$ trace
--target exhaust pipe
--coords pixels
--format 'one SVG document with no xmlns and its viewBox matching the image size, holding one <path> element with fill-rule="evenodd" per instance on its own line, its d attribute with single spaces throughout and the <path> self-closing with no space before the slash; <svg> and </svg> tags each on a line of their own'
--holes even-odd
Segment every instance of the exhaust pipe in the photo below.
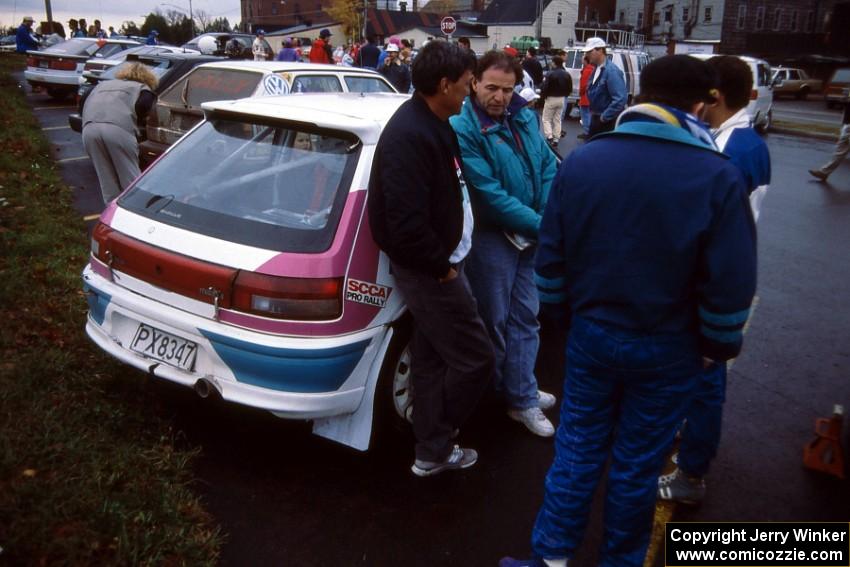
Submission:
<svg viewBox="0 0 850 567">
<path fill-rule="evenodd" d="M 195 392 L 199 395 L 200 398 L 205 399 L 209 397 L 211 393 L 215 390 L 212 384 L 205 378 L 201 378 L 195 383 L 194 388 Z"/>
</svg>

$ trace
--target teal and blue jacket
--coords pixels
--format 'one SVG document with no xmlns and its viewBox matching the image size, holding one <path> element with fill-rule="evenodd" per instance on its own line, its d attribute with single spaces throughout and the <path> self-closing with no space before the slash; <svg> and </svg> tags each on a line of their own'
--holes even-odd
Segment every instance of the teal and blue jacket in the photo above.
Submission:
<svg viewBox="0 0 850 567">
<path fill-rule="evenodd" d="M 535 274 L 542 310 L 561 320 L 570 313 L 605 326 L 654 334 L 691 333 L 698 338 L 702 355 L 715 360 L 727 360 L 738 355 L 756 284 L 756 233 L 746 184 L 740 170 L 716 149 L 710 135 L 681 112 L 658 105 L 639 105 L 624 113 L 616 129 L 577 149 L 562 163 L 553 186 L 540 231 Z"/>
<path fill-rule="evenodd" d="M 527 101 L 515 93 L 508 107 L 506 119 L 498 123 L 490 117 L 468 96 L 460 113 L 449 120 L 456 133 L 461 150 L 466 181 L 473 187 L 471 198 L 475 215 L 476 230 L 503 230 L 517 233 L 530 238 L 537 238 L 542 215 L 557 169 L 556 158 L 540 132 L 536 114 L 526 107 Z"/>
</svg>

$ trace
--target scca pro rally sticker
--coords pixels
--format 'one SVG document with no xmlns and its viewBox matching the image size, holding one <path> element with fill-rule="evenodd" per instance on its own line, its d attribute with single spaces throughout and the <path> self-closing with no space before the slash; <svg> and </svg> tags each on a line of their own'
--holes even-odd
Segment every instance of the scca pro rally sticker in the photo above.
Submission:
<svg viewBox="0 0 850 567">
<path fill-rule="evenodd" d="M 346 288 L 346 300 L 369 305 L 381 308 L 385 307 L 386 302 L 391 292 L 391 288 L 373 283 L 349 279 Z"/>
</svg>

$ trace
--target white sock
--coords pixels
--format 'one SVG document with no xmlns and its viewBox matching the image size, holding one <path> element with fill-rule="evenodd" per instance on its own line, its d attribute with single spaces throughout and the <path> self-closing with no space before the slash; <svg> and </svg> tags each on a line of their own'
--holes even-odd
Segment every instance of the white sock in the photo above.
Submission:
<svg viewBox="0 0 850 567">
<path fill-rule="evenodd" d="M 543 559 L 544 564 L 548 567 L 567 567 L 567 558 L 562 558 L 560 559 Z"/>
</svg>

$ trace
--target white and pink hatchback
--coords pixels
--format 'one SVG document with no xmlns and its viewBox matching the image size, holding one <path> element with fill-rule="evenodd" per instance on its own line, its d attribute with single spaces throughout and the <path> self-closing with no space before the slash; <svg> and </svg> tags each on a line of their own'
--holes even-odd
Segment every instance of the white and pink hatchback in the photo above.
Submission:
<svg viewBox="0 0 850 567">
<path fill-rule="evenodd" d="M 366 194 L 374 150 L 383 126 L 407 96 L 394 94 L 304 94 L 204 104 L 205 120 L 174 145 L 103 213 L 93 233 L 90 261 L 82 274 L 90 308 L 86 332 L 105 351 L 124 362 L 159 377 L 194 388 L 203 396 L 216 392 L 226 400 L 271 411 L 283 418 L 313 420 L 315 433 L 364 451 L 369 445 L 375 404 L 398 420 L 405 415 L 409 402 L 408 332 L 403 299 L 395 289 L 387 258 L 373 242 L 366 216 Z"/>
</svg>

